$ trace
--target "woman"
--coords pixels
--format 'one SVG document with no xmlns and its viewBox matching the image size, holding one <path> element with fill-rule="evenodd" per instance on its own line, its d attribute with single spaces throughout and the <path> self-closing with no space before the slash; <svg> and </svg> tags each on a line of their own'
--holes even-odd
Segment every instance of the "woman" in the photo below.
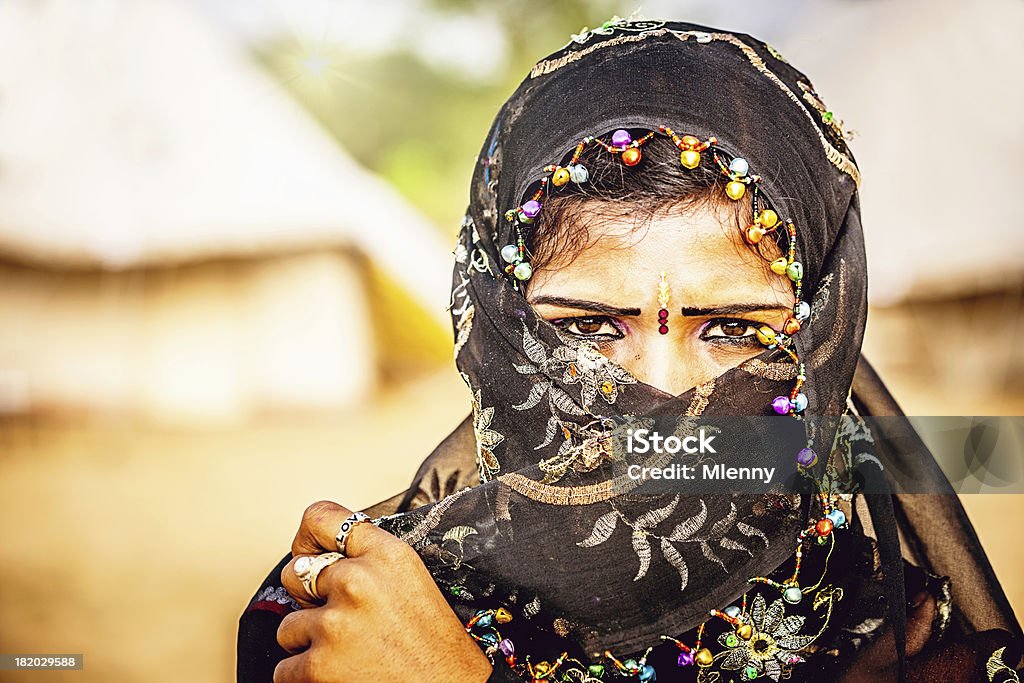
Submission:
<svg viewBox="0 0 1024 683">
<path fill-rule="evenodd" d="M 958 501 L 902 416 L 868 425 L 856 415 L 902 415 L 860 353 L 866 310 L 866 280 L 857 188 L 859 173 L 839 125 L 803 76 L 770 47 L 751 38 L 683 23 L 615 21 L 575 37 L 569 45 L 538 64 L 498 114 L 481 152 L 456 253 L 452 306 L 457 364 L 472 393 L 473 414 L 426 459 L 409 491 L 368 511 L 377 525 L 361 524 L 340 506 L 323 502 L 309 508 L 291 551 L 253 599 L 240 624 L 239 681 L 358 680 L 728 681 L 733 680 L 1015 680 L 1021 632 Z M 798 431 L 803 446 L 787 451 L 797 482 L 764 490 L 650 492 L 623 472 L 623 465 L 640 463 L 621 447 L 628 429 L 666 425 L 682 437 L 701 419 L 764 415 Z M 883 495 L 890 466 L 928 483 L 934 495 Z M 778 450 L 787 438 L 758 427 L 742 435 L 754 453 Z"/>
</svg>

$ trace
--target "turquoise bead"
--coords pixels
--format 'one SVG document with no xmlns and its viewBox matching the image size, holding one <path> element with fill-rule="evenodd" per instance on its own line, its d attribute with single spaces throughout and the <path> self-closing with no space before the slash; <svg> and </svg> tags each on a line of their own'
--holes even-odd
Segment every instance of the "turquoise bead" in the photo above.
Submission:
<svg viewBox="0 0 1024 683">
<path fill-rule="evenodd" d="M 796 412 L 803 412 L 808 406 L 808 399 L 806 395 L 802 393 L 798 393 L 793 402 L 793 407 Z"/>
<path fill-rule="evenodd" d="M 481 616 L 477 623 L 481 627 L 486 627 L 490 625 L 492 621 L 492 615 L 488 614 L 484 614 L 486 615 Z"/>
<path fill-rule="evenodd" d="M 758 677 L 758 672 L 756 668 L 748 665 L 744 671 L 744 675 L 748 680 L 752 680 Z"/>
<path fill-rule="evenodd" d="M 792 585 L 783 592 L 783 599 L 790 604 L 798 604 L 802 599 L 803 595 L 801 589 Z"/>
<path fill-rule="evenodd" d="M 740 607 L 735 605 L 730 605 L 723 610 L 726 615 L 730 617 L 735 618 L 739 616 L 741 612 Z"/>
<path fill-rule="evenodd" d="M 500 254 L 502 258 L 506 263 L 513 264 L 520 262 L 519 250 L 516 244 L 509 244 L 502 247 Z"/>
<path fill-rule="evenodd" d="M 568 170 L 569 170 L 571 181 L 575 183 L 580 184 L 587 182 L 589 178 L 589 172 L 587 168 L 581 164 L 574 164 L 569 166 Z"/>
<path fill-rule="evenodd" d="M 834 527 L 840 527 L 845 525 L 847 520 L 843 511 L 838 509 L 833 509 L 827 516 L 828 520 L 832 521 Z"/>
<path fill-rule="evenodd" d="M 654 667 L 648 664 L 644 665 L 639 674 L 639 680 L 643 682 L 652 682 L 656 681 L 656 673 Z"/>
</svg>

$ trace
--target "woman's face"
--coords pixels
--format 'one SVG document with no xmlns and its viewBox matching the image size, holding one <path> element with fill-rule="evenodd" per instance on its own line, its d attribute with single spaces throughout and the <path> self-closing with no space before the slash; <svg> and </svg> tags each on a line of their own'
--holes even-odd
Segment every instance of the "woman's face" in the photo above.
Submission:
<svg viewBox="0 0 1024 683">
<path fill-rule="evenodd" d="M 791 281 L 770 271 L 767 262 L 744 243 L 731 209 L 720 205 L 665 209 L 652 216 L 613 218 L 603 215 L 601 202 L 587 202 L 580 217 L 590 225 L 590 243 L 572 262 L 538 269 L 530 281 L 526 297 L 539 315 L 571 336 L 595 342 L 602 353 L 632 373 L 638 380 L 676 396 L 763 352 L 764 348 L 755 335 L 756 328 L 765 324 L 779 331 L 791 314 L 794 303 Z M 663 271 L 669 288 L 668 334 L 660 334 L 658 293 Z"/>
</svg>

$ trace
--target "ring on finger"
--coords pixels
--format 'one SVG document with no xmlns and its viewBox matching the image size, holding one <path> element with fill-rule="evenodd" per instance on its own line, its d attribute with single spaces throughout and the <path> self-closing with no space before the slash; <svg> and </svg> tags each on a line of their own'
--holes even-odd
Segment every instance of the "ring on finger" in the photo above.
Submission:
<svg viewBox="0 0 1024 683">
<path fill-rule="evenodd" d="M 370 517 L 362 512 L 355 512 L 345 519 L 336 535 L 336 540 L 338 552 L 345 556 L 347 543 L 350 534 L 354 527 L 361 523 L 370 523 Z"/>
<path fill-rule="evenodd" d="M 309 595 L 316 600 L 323 600 L 317 591 L 317 577 L 323 569 L 344 557 L 341 553 L 329 552 L 320 555 L 299 557 L 296 561 L 293 568 L 298 578 Z"/>
</svg>

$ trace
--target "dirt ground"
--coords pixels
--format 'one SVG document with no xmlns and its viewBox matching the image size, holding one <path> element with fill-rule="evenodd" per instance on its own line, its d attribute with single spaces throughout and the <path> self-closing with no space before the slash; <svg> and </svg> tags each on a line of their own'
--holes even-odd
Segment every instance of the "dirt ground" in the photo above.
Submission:
<svg viewBox="0 0 1024 683">
<path fill-rule="evenodd" d="M 447 370 L 389 394 L 347 415 L 266 419 L 252 426 L 206 430 L 147 427 L 117 421 L 28 419 L 0 424 L 0 517 L 3 521 L 0 559 L 0 653 L 85 653 L 84 672 L 0 672 L 0 681 L 169 682 L 211 683 L 233 680 L 235 635 L 238 616 L 264 574 L 285 553 L 304 506 L 326 497 L 358 509 L 404 488 L 424 453 L 464 416 L 469 396 L 455 373 Z M 1024 515 L 1024 496 L 967 496 L 964 502 L 1019 614 L 1024 614 L 1024 550 L 1006 521 Z"/>
</svg>

